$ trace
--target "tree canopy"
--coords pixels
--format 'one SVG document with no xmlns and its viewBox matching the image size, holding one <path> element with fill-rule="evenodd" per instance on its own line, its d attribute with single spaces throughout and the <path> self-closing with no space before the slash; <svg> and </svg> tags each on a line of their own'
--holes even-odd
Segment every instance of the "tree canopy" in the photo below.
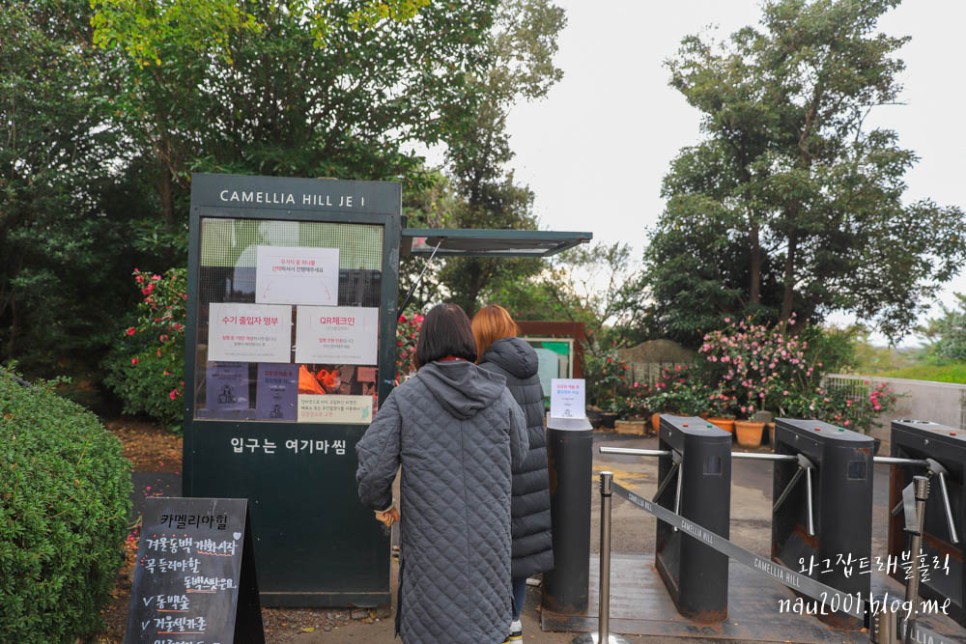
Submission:
<svg viewBox="0 0 966 644">
<path fill-rule="evenodd" d="M 894 339 L 910 331 L 926 300 L 959 269 L 966 255 L 966 222 L 959 207 L 942 207 L 928 200 L 906 204 L 904 176 L 916 161 L 914 152 L 901 148 L 895 131 L 867 126 L 867 115 L 878 106 L 897 102 L 902 92 L 895 75 L 905 66 L 895 55 L 906 40 L 877 32 L 878 19 L 900 0 L 772 0 L 764 4 L 760 28 L 746 27 L 723 42 L 696 35 L 685 38 L 677 55 L 668 62 L 672 84 L 701 114 L 704 140 L 681 151 L 665 178 L 662 191 L 667 203 L 645 252 L 645 284 L 651 298 L 645 314 L 650 328 L 693 345 L 725 313 L 751 314 L 774 320 L 821 320 L 832 311 L 850 311 Z"/>
<path fill-rule="evenodd" d="M 501 166 L 508 157 L 504 115 L 519 97 L 538 97 L 559 74 L 550 61 L 564 15 L 547 0 L 485 0 L 469 3 L 434 3 L 427 0 L 170 0 L 70 0 L 56 4 L 11 0 L 0 14 L 0 28 L 15 37 L 0 39 L 0 114 L 6 127 L 0 155 L 0 360 L 17 359 L 28 374 L 63 372 L 63 360 L 85 359 L 92 368 L 136 301 L 129 277 L 134 267 L 159 273 L 185 262 L 190 174 L 206 172 L 400 181 L 404 185 L 404 213 L 426 225 L 449 225 L 467 212 L 480 213 L 479 225 L 534 226 L 529 190 L 516 184 Z M 414 149 L 439 144 L 452 149 L 445 171 L 428 167 Z M 485 182 L 472 182 L 475 169 L 483 169 Z M 469 195 L 486 195 L 470 204 Z"/>
</svg>

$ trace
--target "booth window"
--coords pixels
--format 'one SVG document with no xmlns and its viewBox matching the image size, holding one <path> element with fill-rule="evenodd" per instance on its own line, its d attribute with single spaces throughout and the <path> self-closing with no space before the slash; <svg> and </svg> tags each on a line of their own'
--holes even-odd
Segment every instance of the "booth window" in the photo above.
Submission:
<svg viewBox="0 0 966 644">
<path fill-rule="evenodd" d="M 200 222 L 197 328 L 197 345 L 195 353 L 194 418 L 206 420 L 300 422 L 309 406 L 296 404 L 296 396 L 313 395 L 371 396 L 376 401 L 378 337 L 384 239 L 384 226 L 367 224 L 203 217 Z M 314 417 L 310 422 L 326 422 Z"/>
</svg>

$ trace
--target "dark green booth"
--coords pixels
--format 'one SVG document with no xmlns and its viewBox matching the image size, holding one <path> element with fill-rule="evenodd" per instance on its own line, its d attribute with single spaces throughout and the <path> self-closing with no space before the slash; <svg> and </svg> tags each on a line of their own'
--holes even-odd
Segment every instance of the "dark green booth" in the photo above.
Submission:
<svg viewBox="0 0 966 644">
<path fill-rule="evenodd" d="M 546 256 L 591 239 L 591 234 L 530 231 L 407 230 L 402 227 L 400 186 L 394 183 L 203 174 L 192 175 L 186 357 L 183 494 L 190 497 L 249 499 L 258 584 L 262 605 L 300 607 L 384 606 L 390 603 L 390 538 L 357 498 L 355 447 L 394 383 L 400 253 L 432 255 Z"/>
</svg>

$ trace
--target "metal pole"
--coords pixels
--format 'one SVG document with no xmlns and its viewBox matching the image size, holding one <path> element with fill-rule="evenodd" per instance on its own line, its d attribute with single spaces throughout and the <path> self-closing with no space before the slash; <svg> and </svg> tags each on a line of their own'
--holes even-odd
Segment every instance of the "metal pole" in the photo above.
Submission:
<svg viewBox="0 0 966 644">
<path fill-rule="evenodd" d="M 805 468 L 806 474 L 806 486 L 807 518 L 807 531 L 809 536 L 815 536 L 813 512 L 812 474 L 812 468 Z"/>
<path fill-rule="evenodd" d="M 925 518 L 925 508 L 929 493 L 929 479 L 924 476 L 914 476 L 911 485 L 915 501 L 914 511 L 915 515 L 913 521 L 909 520 L 909 506 L 905 505 L 906 517 L 906 526 L 905 531 L 910 534 L 910 556 L 912 565 L 907 581 L 905 598 L 907 603 L 911 608 L 907 618 L 901 618 L 901 640 L 905 641 L 908 634 L 909 623 L 920 613 L 919 591 L 920 575 L 918 564 Z"/>
<path fill-rule="evenodd" d="M 598 634 L 587 633 L 581 634 L 573 640 L 571 644 L 587 644 L 605 642 L 609 644 L 630 644 L 621 635 L 610 635 L 609 630 L 610 559 L 611 553 L 611 524 L 612 490 L 611 486 L 613 475 L 610 471 L 600 472 L 601 515 L 600 520 L 600 562 L 598 628 Z"/>
<path fill-rule="evenodd" d="M 929 492 L 929 479 L 924 476 L 914 476 L 913 481 L 916 504 L 916 531 L 911 533 L 910 545 L 912 564 L 909 580 L 906 589 L 906 600 L 911 602 L 912 610 L 910 617 L 920 612 L 919 599 L 920 572 L 918 565 L 925 519 L 925 507 Z"/>
<path fill-rule="evenodd" d="M 785 461 L 794 461 L 799 459 L 796 455 L 780 454 L 749 453 L 740 452 L 732 452 L 732 459 L 747 460 Z"/>
<path fill-rule="evenodd" d="M 617 454 L 664 457 L 670 456 L 671 452 L 666 450 L 640 449 L 634 448 L 625 448 L 601 446 L 599 448 L 599 453 L 610 454 Z"/>
<path fill-rule="evenodd" d="M 913 465 L 925 467 L 928 467 L 928 462 L 924 459 L 914 459 L 897 457 L 877 456 L 873 456 L 873 462 L 875 463 L 903 465 Z"/>
<path fill-rule="evenodd" d="M 599 610 L 599 641 L 603 642 L 608 640 L 609 632 L 609 604 L 610 582 L 610 552 L 611 530 L 611 513 L 612 493 L 611 488 L 612 472 L 601 472 L 600 477 L 601 511 L 600 532 L 600 555 Z"/>
<path fill-rule="evenodd" d="M 896 622 L 895 624 L 896 613 L 887 611 L 876 612 L 872 619 L 870 631 L 870 641 L 876 644 L 898 644 Z"/>
</svg>

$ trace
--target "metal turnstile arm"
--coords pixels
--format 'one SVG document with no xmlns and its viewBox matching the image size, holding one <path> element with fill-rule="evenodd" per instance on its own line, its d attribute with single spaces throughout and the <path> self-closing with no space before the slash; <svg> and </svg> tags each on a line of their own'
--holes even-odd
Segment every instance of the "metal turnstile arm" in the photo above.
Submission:
<svg viewBox="0 0 966 644">
<path fill-rule="evenodd" d="M 948 472 L 945 467 L 933 459 L 927 457 L 928 468 L 931 475 L 936 476 L 939 480 L 939 487 L 943 504 L 951 541 L 954 545 L 959 543 L 959 538 L 956 529 L 946 482 L 946 476 Z"/>
<path fill-rule="evenodd" d="M 939 489 L 951 543 L 956 544 L 960 542 L 956 528 L 948 491 L 946 479 L 948 471 L 942 464 L 932 458 L 920 459 L 907 459 L 891 457 L 875 457 L 876 462 L 905 465 L 918 465 L 926 468 L 930 477 L 936 477 L 939 482 Z M 904 503 L 901 499 L 898 504 L 891 509 L 891 514 L 896 517 L 903 508 Z M 913 484 L 906 486 L 911 488 Z"/>
<path fill-rule="evenodd" d="M 807 528 L 809 536 L 815 536 L 813 512 L 812 479 L 812 472 L 814 468 L 814 464 L 804 455 L 798 453 L 797 458 L 799 466 L 789 483 L 775 502 L 773 506 L 773 513 L 777 511 L 785 501 L 798 481 L 805 475 L 806 479 Z"/>
<path fill-rule="evenodd" d="M 670 483 L 676 476 L 676 485 L 674 507 L 674 514 L 680 514 L 680 508 L 683 478 L 682 473 L 682 464 L 683 458 L 680 453 L 676 451 L 672 451 L 671 455 L 672 461 L 672 466 L 665 477 L 661 482 L 653 499 L 653 503 L 658 503 L 658 500 Z M 676 526 L 673 531 L 677 531 Z"/>
</svg>

